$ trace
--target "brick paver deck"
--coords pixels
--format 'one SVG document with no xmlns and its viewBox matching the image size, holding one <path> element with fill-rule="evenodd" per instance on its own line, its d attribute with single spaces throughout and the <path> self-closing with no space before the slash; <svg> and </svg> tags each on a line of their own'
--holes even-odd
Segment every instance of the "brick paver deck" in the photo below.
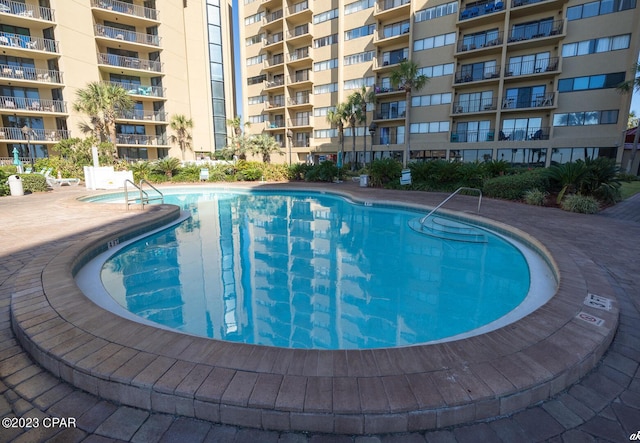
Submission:
<svg viewBox="0 0 640 443">
<path fill-rule="evenodd" d="M 30 429 L 0 428 L 0 441 L 102 441 L 102 437 L 124 441 L 370 441 L 625 441 L 640 428 L 640 335 L 636 326 L 640 320 L 636 262 L 640 225 L 633 220 L 640 212 L 640 200 L 631 201 L 624 213 L 587 216 L 505 202 L 484 200 L 482 216 L 512 226 L 532 235 L 550 250 L 559 267 L 564 301 L 509 330 L 494 334 L 495 339 L 525 352 L 498 355 L 502 347 L 491 348 L 473 338 L 444 348 L 454 356 L 444 362 L 461 372 L 459 359 L 476 354 L 502 357 L 476 360 L 469 366 L 465 387 L 479 388 L 478 398 L 486 400 L 514 385 L 523 388 L 497 402 L 454 403 L 461 393 L 439 373 L 418 370 L 385 372 L 381 359 L 362 352 L 361 369 L 371 360 L 375 371 L 357 376 L 318 373 L 321 363 L 311 372 L 282 370 L 263 373 L 238 368 L 238 361 L 251 361 L 252 354 L 236 347 L 218 347 L 201 360 L 202 341 L 160 331 L 149 334 L 145 327 L 111 321 L 75 297 L 64 277 L 70 275 L 75 259 L 88 243 L 120 227 L 171 217 L 170 210 L 125 213 L 99 204 L 82 204 L 73 200 L 85 190 L 63 188 L 52 193 L 0 199 L 5 237 L 0 252 L 0 415 L 4 418 L 39 418 L 41 425 Z M 589 311 L 606 320 L 602 330 L 572 319 L 587 290 L 616 299 L 619 316 L 617 334 L 601 359 L 611 337 L 606 327 L 616 323 L 615 313 Z M 328 189 L 348 192 L 361 199 L 403 201 L 434 206 L 443 195 L 362 189 L 347 183 Z M 75 417 L 76 427 L 46 427 L 41 424 L 52 417 Z M 474 206 L 462 197 L 451 202 L 451 209 L 466 210 Z M 401 364 L 428 368 L 434 358 L 415 360 Z M 541 333 L 551 322 L 557 332 L 545 338 Z M 450 424 L 482 419 L 476 423 L 446 427 Z M 258 423 L 277 431 L 252 429 Z M 285 351 L 280 362 L 296 358 Z M 337 372 L 342 365 L 334 357 L 332 366 Z M 526 389 L 532 380 L 542 381 L 535 388 Z M 341 438 L 325 434 L 343 430 Z M 560 376 L 544 382 L 554 370 Z M 427 408 L 445 402 L 433 413 Z M 11 328 L 12 314 L 19 336 Z M 223 364 L 209 365 L 210 357 Z M 554 397 L 530 406 L 554 393 Z M 364 413 L 362 421 L 353 411 Z M 295 433 L 298 428 L 312 432 Z M 410 431 L 438 427 L 443 429 Z"/>
</svg>

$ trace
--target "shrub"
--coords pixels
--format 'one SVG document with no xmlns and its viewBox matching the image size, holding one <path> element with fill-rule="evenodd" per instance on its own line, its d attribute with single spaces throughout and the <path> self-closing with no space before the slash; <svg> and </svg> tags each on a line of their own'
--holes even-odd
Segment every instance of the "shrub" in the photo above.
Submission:
<svg viewBox="0 0 640 443">
<path fill-rule="evenodd" d="M 306 180 L 306 175 L 313 167 L 312 165 L 301 163 L 303 164 L 295 164 L 290 167 L 290 171 L 289 176 L 291 180 Z"/>
<path fill-rule="evenodd" d="M 544 190 L 548 189 L 548 182 L 541 170 L 531 170 L 519 174 L 502 176 L 496 177 L 488 180 L 484 183 L 483 192 L 487 197 L 499 198 L 511 200 L 519 200 L 523 198 L 526 191 L 534 189 Z"/>
<path fill-rule="evenodd" d="M 318 165 L 314 165 L 305 175 L 305 181 L 314 181 L 331 182 L 338 176 L 339 172 L 338 168 L 333 162 L 329 161 L 324 161 Z"/>
<path fill-rule="evenodd" d="M 388 158 L 373 161 L 369 167 L 369 172 L 371 185 L 375 187 L 382 187 L 392 182 L 400 181 L 402 168 L 402 164 L 394 159 Z"/>
<path fill-rule="evenodd" d="M 553 165 L 546 169 L 544 173 L 551 181 L 553 183 L 559 186 L 560 190 L 557 198 L 557 202 L 560 203 L 565 193 L 569 192 L 570 193 L 578 191 L 582 185 L 588 173 L 588 170 L 584 162 L 580 161 L 554 165 Z"/>
<path fill-rule="evenodd" d="M 524 199 L 527 204 L 539 206 L 544 206 L 546 202 L 546 198 L 549 194 L 547 192 L 536 189 L 532 189 L 524 192 Z"/>
<path fill-rule="evenodd" d="M 585 196 L 576 194 L 572 194 L 566 196 L 564 200 L 561 203 L 561 208 L 566 211 L 588 214 L 593 214 L 597 213 L 599 209 L 599 205 L 597 200 L 590 196 Z"/>
<path fill-rule="evenodd" d="M 20 179 L 21 177 L 24 192 L 42 192 L 47 191 L 48 187 L 46 180 L 44 176 L 40 174 L 20 174 Z"/>
<path fill-rule="evenodd" d="M 290 179 L 291 174 L 289 165 L 285 164 L 263 164 L 263 175 L 265 180 L 270 181 L 285 181 Z"/>
<path fill-rule="evenodd" d="M 633 174 L 628 173 L 624 172 L 619 172 L 617 176 L 617 179 L 622 182 L 631 182 L 639 180 L 639 177 Z"/>
<path fill-rule="evenodd" d="M 152 168 L 151 164 L 147 161 L 139 161 L 132 164 L 129 167 L 133 174 L 134 182 L 139 183 L 141 179 L 149 180 L 149 177 L 152 172 Z"/>
<path fill-rule="evenodd" d="M 181 167 L 181 163 L 179 159 L 172 157 L 166 157 L 156 161 L 153 166 L 154 172 L 159 173 L 164 173 L 167 179 L 171 179 L 172 176 L 178 172 Z"/>
</svg>

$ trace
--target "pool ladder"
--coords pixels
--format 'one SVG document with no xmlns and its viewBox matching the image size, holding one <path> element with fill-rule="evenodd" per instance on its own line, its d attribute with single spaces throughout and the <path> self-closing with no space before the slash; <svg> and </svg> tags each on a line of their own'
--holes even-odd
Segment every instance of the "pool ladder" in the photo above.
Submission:
<svg viewBox="0 0 640 443">
<path fill-rule="evenodd" d="M 130 205 L 135 204 L 140 204 L 144 210 L 145 204 L 149 204 L 153 201 L 159 201 L 164 204 L 164 197 L 163 193 L 146 180 L 141 179 L 138 186 L 132 180 L 126 179 L 124 183 L 125 196 L 126 206 L 128 211 Z M 131 198 L 129 198 L 128 184 L 130 184 L 139 191 L 139 196 L 137 195 Z M 159 195 L 150 196 L 143 188 L 143 184 L 146 184 L 155 191 Z"/>
<path fill-rule="evenodd" d="M 428 213 L 428 214 L 421 218 L 419 222 L 422 227 L 426 220 L 440 208 L 451 199 L 460 192 L 464 190 L 469 191 L 476 191 L 479 195 L 477 211 L 479 214 L 481 205 L 482 197 L 482 192 L 479 188 L 460 187 L 452 193 L 444 200 L 438 205 Z"/>
</svg>

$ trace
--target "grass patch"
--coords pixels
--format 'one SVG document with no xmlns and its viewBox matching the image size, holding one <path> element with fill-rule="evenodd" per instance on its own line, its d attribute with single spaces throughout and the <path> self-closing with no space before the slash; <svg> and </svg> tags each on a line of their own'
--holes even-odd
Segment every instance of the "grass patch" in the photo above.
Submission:
<svg viewBox="0 0 640 443">
<path fill-rule="evenodd" d="M 621 192 L 622 198 L 623 200 L 628 198 L 640 192 L 640 181 L 634 181 L 632 182 L 623 182 L 621 188 Z"/>
</svg>

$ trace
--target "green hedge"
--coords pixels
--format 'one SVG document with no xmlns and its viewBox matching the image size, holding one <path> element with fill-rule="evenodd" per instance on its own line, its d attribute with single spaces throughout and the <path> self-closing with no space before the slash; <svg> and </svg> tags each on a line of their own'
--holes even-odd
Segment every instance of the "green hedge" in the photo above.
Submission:
<svg viewBox="0 0 640 443">
<path fill-rule="evenodd" d="M 483 194 L 488 197 L 512 200 L 518 200 L 522 199 L 527 191 L 537 189 L 544 192 L 550 187 L 548 181 L 543 175 L 542 170 L 532 170 L 517 174 L 501 176 L 486 180 L 483 187 Z"/>
<path fill-rule="evenodd" d="M 23 188 L 24 192 L 42 192 L 47 191 L 48 187 L 46 179 L 43 175 L 39 174 L 35 174 L 21 174 L 19 175 L 22 181 Z"/>
</svg>

